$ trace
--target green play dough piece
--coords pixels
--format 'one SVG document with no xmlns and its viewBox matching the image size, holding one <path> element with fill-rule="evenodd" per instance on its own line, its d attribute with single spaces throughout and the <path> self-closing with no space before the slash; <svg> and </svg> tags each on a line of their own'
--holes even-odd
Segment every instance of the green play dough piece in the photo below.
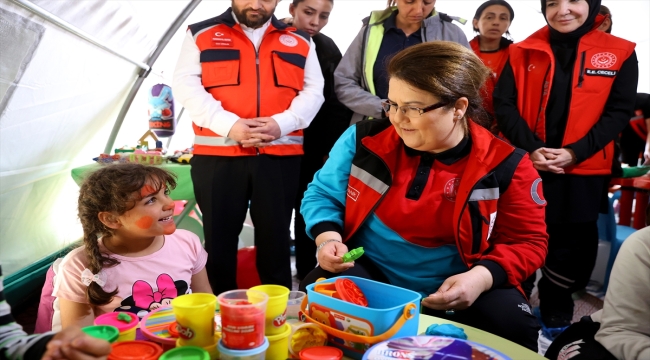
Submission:
<svg viewBox="0 0 650 360">
<path fill-rule="evenodd" d="M 119 330 L 113 326 L 101 325 L 96 326 L 91 326 L 85 327 L 81 330 L 88 335 L 100 339 L 105 340 L 111 343 L 115 341 L 119 336 Z"/>
<path fill-rule="evenodd" d="M 125 313 L 119 313 L 117 316 L 117 320 L 119 321 L 123 321 L 127 323 L 130 323 L 131 321 L 131 316 Z"/>
<path fill-rule="evenodd" d="M 344 263 L 350 262 L 356 260 L 361 257 L 364 253 L 364 251 L 363 247 L 359 247 L 359 248 L 354 249 L 345 254 L 344 254 L 342 258 Z"/>
</svg>

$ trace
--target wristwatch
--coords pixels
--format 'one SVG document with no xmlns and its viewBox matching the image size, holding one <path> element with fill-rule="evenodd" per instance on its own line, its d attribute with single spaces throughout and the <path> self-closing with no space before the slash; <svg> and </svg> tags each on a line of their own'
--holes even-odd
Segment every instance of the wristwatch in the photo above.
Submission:
<svg viewBox="0 0 650 360">
<path fill-rule="evenodd" d="M 342 241 L 335 239 L 330 239 L 323 241 L 317 248 L 317 253 L 328 243 L 336 241 L 337 242 L 342 242 Z"/>
</svg>

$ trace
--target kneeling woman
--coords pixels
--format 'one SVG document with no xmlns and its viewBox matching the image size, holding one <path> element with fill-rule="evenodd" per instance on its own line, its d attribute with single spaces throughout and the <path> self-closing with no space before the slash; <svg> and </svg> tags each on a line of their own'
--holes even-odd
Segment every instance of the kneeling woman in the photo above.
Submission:
<svg viewBox="0 0 650 360">
<path fill-rule="evenodd" d="M 307 225 L 307 232 L 315 239 L 319 264 L 301 283 L 302 289 L 320 277 L 333 277 L 342 274 L 370 278 L 422 293 L 425 313 L 470 325 L 506 338 L 533 350 L 537 349 L 538 326 L 519 284 L 542 265 L 547 251 L 547 238 L 544 221 L 544 204 L 539 177 L 526 154 L 494 136 L 476 123 L 484 114 L 480 92 L 489 71 L 470 50 L 452 42 L 432 42 L 413 46 L 397 54 L 388 65 L 389 84 L 388 99 L 382 103 L 389 119 L 363 121 L 349 128 L 336 143 L 324 167 L 317 173 L 304 196 L 301 210 Z M 355 263 L 342 263 L 341 255 L 361 245 L 366 253 Z M 421 66 L 430 62 L 437 66 Z"/>
</svg>

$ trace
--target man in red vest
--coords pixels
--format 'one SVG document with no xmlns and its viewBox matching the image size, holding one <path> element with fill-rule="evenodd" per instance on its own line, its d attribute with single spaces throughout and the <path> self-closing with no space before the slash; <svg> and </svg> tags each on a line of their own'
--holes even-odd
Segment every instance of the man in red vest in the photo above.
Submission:
<svg viewBox="0 0 650 360">
<path fill-rule="evenodd" d="M 195 137 L 191 173 L 197 202 L 202 212 L 208 262 L 206 268 L 215 294 L 238 288 L 236 278 L 238 237 L 249 206 L 255 228 L 256 264 L 262 283 L 292 287 L 289 248 L 291 215 L 297 189 L 304 128 L 308 126 L 323 102 L 323 79 L 314 46 L 309 35 L 277 20 L 272 14 L 279 0 L 232 0 L 232 7 L 219 16 L 189 26 L 175 71 L 173 87 L 176 98 L 183 104 L 192 118 Z"/>
</svg>

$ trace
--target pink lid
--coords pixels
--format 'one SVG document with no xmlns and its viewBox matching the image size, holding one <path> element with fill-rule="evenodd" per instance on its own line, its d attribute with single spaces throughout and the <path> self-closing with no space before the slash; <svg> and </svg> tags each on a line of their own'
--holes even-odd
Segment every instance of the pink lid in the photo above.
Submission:
<svg viewBox="0 0 650 360">
<path fill-rule="evenodd" d="M 109 313 L 103 314 L 95 318 L 94 325 L 107 325 L 116 327 L 120 332 L 124 332 L 132 329 L 138 325 L 139 321 L 137 315 L 131 313 L 121 312 L 113 312 Z"/>
</svg>

